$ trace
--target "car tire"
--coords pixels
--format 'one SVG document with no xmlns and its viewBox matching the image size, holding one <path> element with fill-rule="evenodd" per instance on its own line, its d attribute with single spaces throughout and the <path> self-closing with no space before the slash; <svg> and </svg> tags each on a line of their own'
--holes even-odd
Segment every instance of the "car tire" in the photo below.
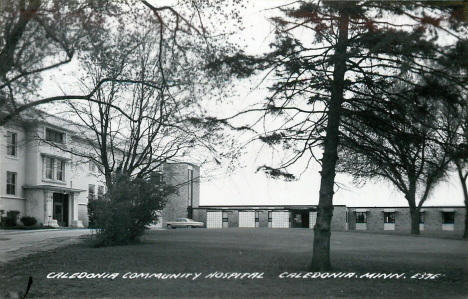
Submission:
<svg viewBox="0 0 468 299">
<path fill-rule="evenodd" d="M 188 226 L 186 227 L 188 228 L 192 228 L 194 227 L 190 225 Z"/>
<path fill-rule="evenodd" d="M 167 229 L 175 229 L 172 225 L 168 224 L 170 225 L 167 225 Z"/>
</svg>

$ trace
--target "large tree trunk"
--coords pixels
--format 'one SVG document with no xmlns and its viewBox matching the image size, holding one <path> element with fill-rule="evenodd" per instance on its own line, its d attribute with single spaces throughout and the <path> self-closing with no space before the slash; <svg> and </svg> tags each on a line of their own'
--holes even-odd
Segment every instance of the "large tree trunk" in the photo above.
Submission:
<svg viewBox="0 0 468 299">
<path fill-rule="evenodd" d="M 467 193 L 465 193 L 465 212 L 466 210 L 465 219 L 465 228 L 464 232 L 463 237 L 464 238 L 468 239 L 468 200 L 466 198 L 468 195 Z M 465 184 L 465 189 L 464 191 L 466 192 L 466 186 Z"/>
<path fill-rule="evenodd" d="M 420 220 L 420 209 L 413 207 L 412 209 L 410 206 L 411 224 L 411 234 L 419 235 L 420 233 L 420 226 L 419 228 Z"/>
<path fill-rule="evenodd" d="M 466 176 L 463 175 L 463 170 L 460 164 L 456 164 L 458 173 L 461 183 L 463 191 L 464 196 L 465 208 L 466 212 L 465 219 L 465 229 L 464 231 L 463 238 L 468 238 L 468 189 L 467 185 Z"/>
<path fill-rule="evenodd" d="M 407 191 L 405 195 L 405 196 L 408 202 L 410 211 L 411 221 L 411 234 L 419 235 L 420 234 L 419 225 L 419 209 L 417 208 L 416 201 L 416 180 L 410 178 L 409 187 L 408 193 Z"/>
<path fill-rule="evenodd" d="M 331 270 L 330 251 L 331 221 L 333 213 L 333 204 L 334 182 L 336 171 L 336 164 L 338 159 L 339 129 L 341 114 L 341 106 L 343 101 L 344 77 L 346 70 L 346 54 L 348 39 L 349 12 L 345 8 L 340 11 L 339 26 L 339 35 L 334 57 L 335 61 L 334 76 L 331 86 L 331 95 L 328 114 L 328 118 L 322 163 L 321 180 L 318 209 L 317 220 L 314 230 L 314 239 L 312 263 L 310 267 L 311 271 L 327 271 Z"/>
</svg>

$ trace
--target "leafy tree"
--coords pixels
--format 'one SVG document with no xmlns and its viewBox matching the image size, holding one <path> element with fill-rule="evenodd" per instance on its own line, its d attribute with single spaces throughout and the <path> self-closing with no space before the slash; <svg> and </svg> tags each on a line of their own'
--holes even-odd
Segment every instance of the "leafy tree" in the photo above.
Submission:
<svg viewBox="0 0 468 299">
<path fill-rule="evenodd" d="M 90 214 L 104 239 L 110 237 L 113 241 L 104 241 L 103 245 L 121 244 L 126 240 L 131 243 L 142 231 L 136 228 L 135 234 L 127 234 L 127 231 L 133 231 L 131 218 L 141 226 L 156 220 L 141 211 L 146 208 L 151 215 L 163 207 L 164 200 L 157 200 L 152 207 L 142 200 L 134 201 L 129 194 L 120 196 L 112 190 L 121 188 L 118 184 L 127 184 L 130 190 L 136 184 L 149 181 L 168 162 L 190 159 L 202 163 L 214 155 L 217 162 L 223 154 L 216 151 L 224 145 L 225 136 L 220 133 L 218 124 L 203 121 L 204 111 L 201 102 L 219 88 L 219 81 L 215 80 L 208 82 L 204 79 L 204 58 L 218 51 L 229 51 L 230 45 L 223 44 L 223 38 L 211 38 L 210 33 L 202 22 L 202 4 L 194 2 L 199 21 L 187 20 L 171 6 L 155 7 L 143 0 L 142 5 L 133 7 L 129 13 L 124 12 L 128 7 L 121 5 L 117 7 L 117 16 L 106 16 L 99 27 L 84 28 L 83 35 L 90 44 L 78 56 L 80 88 L 88 101 L 70 101 L 63 112 L 67 119 L 79 120 L 70 124 L 72 130 L 77 132 L 70 143 L 66 145 L 50 142 L 37 135 L 42 141 L 80 158 L 77 162 L 93 162 L 104 177 L 108 192 L 106 200 L 90 203 Z M 129 217 L 126 221 L 116 224 L 118 214 L 106 213 L 105 210 L 122 211 L 122 218 Z M 122 210 L 126 204 L 140 211 L 142 215 Z M 115 240 L 119 230 L 123 239 Z M 150 7 L 150 12 L 140 9 Z"/>
<path fill-rule="evenodd" d="M 468 239 L 468 188 L 467 184 L 468 176 L 468 104 L 466 91 L 462 89 L 458 89 L 459 94 L 464 99 L 459 103 L 454 103 L 449 107 L 450 115 L 449 116 L 452 121 L 452 126 L 446 130 L 452 132 L 454 139 L 453 143 L 449 145 L 449 151 L 461 184 L 464 196 L 465 208 L 467 212 L 465 218 L 465 229 L 463 237 Z M 444 65 L 451 69 L 451 71 L 463 78 L 465 85 L 468 85 L 468 78 L 467 74 L 468 68 L 468 41 L 465 39 L 457 42 L 456 46 L 451 49 L 450 53 L 445 61 L 443 61 Z"/>
<path fill-rule="evenodd" d="M 164 46 L 173 48 L 165 49 L 152 46 L 161 42 L 159 35 L 150 28 L 141 28 L 130 36 L 116 37 L 116 44 L 109 43 L 105 47 L 99 46 L 91 53 L 82 59 L 87 76 L 82 82 L 85 88 L 95 88 L 96 82 L 103 82 L 104 78 L 112 79 L 98 87 L 95 97 L 99 102 L 91 103 L 81 103 L 71 102 L 65 115 L 80 120 L 72 128 L 77 132 L 73 146 L 62 146 L 62 150 L 71 153 L 86 162 L 91 161 L 95 164 L 110 186 L 113 174 L 117 171 L 128 176 L 146 178 L 156 172 L 166 163 L 172 161 L 187 160 L 187 156 L 199 163 L 205 162 L 211 153 L 216 157 L 220 155 L 217 150 L 222 149 L 226 138 L 219 130 L 219 126 L 203 123 L 204 112 L 200 105 L 200 87 L 198 83 L 204 74 L 199 70 L 203 63 L 199 60 L 186 58 L 192 54 L 189 41 L 185 41 L 183 52 L 165 39 Z M 200 47 L 196 45 L 193 49 L 198 52 Z M 200 157 L 200 150 L 207 154 Z M 61 146 L 49 142 L 51 146 Z M 159 59 L 164 56 L 164 63 Z"/>
<path fill-rule="evenodd" d="M 326 271 L 331 269 L 330 254 L 330 228 L 333 211 L 333 201 L 335 178 L 343 120 L 356 101 L 372 110 L 375 104 L 392 97 L 391 88 L 397 83 L 404 82 L 415 88 L 420 87 L 420 82 L 404 78 L 421 77 L 436 74 L 440 79 L 450 76 L 433 62 L 444 54 L 439 43 L 439 36 L 449 36 L 454 39 L 459 39 L 463 28 L 459 17 L 464 13 L 461 5 L 435 5 L 429 2 L 345 1 L 300 1 L 280 8 L 282 15 L 271 19 L 275 27 L 276 40 L 272 45 L 273 51 L 261 57 L 250 57 L 242 54 L 214 61 L 211 66 L 215 70 L 226 68 L 240 76 L 250 76 L 254 70 L 267 70 L 275 82 L 270 86 L 271 94 L 262 105 L 250 111 L 263 111 L 264 123 L 272 124 L 274 119 L 281 118 L 281 123 L 263 134 L 261 139 L 272 145 L 281 145 L 287 148 L 293 148 L 292 155 L 287 161 L 277 166 L 264 168 L 271 174 L 288 174 L 287 167 L 305 158 L 316 159 L 322 166 L 317 221 L 314 231 L 314 244 L 311 270 Z M 321 157 L 316 157 L 316 147 L 324 149 Z M 459 78 L 449 78 L 455 83 L 459 83 Z"/>
<path fill-rule="evenodd" d="M 467 107 L 465 104 L 464 109 L 464 114 L 461 119 L 460 130 L 459 141 L 453 152 L 453 161 L 456 167 L 456 170 L 462 187 L 466 212 L 465 219 L 465 228 L 463 238 L 468 238 L 468 174 L 468 118 Z"/>
<path fill-rule="evenodd" d="M 145 20 L 161 25 L 154 29 L 167 36 L 171 33 L 173 40 L 181 41 L 180 36 L 198 36 L 197 40 L 203 48 L 202 41 L 206 44 L 212 41 L 210 25 L 220 19 L 224 22 L 232 18 L 238 18 L 238 11 L 232 8 L 239 0 L 233 1 L 233 5 L 224 5 L 219 1 L 196 1 L 184 0 L 172 5 L 155 6 L 146 1 L 122 1 L 100 0 L 81 1 L 23 0 L 1 0 L 0 5 L 0 71 L 0 126 L 39 105 L 72 100 L 76 101 L 97 102 L 96 93 L 99 86 L 113 79 L 104 77 L 102 82 L 97 82 L 95 88 L 85 93 L 75 92 L 65 89 L 59 94 L 43 97 L 40 90 L 43 75 L 50 71 L 69 65 L 80 55 L 88 53 L 98 44 L 105 45 L 108 40 L 107 32 L 112 32 L 117 24 L 129 24 Z M 210 12 L 217 11 L 216 15 L 205 12 L 208 7 Z M 218 40 L 224 38 L 223 34 L 218 32 Z M 216 51 L 216 45 L 212 43 L 212 50 Z"/>
<path fill-rule="evenodd" d="M 468 142 L 468 118 L 467 107 L 466 103 L 462 106 L 460 106 L 460 110 L 456 115 L 452 114 L 451 117 L 454 117 L 458 122 L 457 130 L 455 130 L 454 142 L 451 145 L 449 150 L 451 155 L 452 161 L 455 166 L 462 189 L 464 198 L 465 208 L 467 212 L 468 212 Z M 468 238 L 468 213 L 467 213 L 465 217 L 465 228 L 463 238 Z"/>
<path fill-rule="evenodd" d="M 113 177 L 111 187 L 104 198 L 100 199 L 96 199 L 93 203 L 93 213 L 95 225 L 98 229 L 97 238 L 95 246 L 123 245 L 127 245 L 136 243 L 146 230 L 148 224 L 158 220 L 158 216 L 157 212 L 163 208 L 165 198 L 172 192 L 171 188 L 153 177 L 147 179 L 135 178 L 131 178 L 126 175 L 117 173 Z"/>
<path fill-rule="evenodd" d="M 457 95 L 452 93 L 452 89 L 442 85 L 431 79 L 424 87 L 418 87 L 414 90 L 405 88 L 405 85 L 391 88 L 386 98 L 369 106 L 366 102 L 354 101 L 351 108 L 346 110 L 342 125 L 342 149 L 338 169 L 344 172 L 351 173 L 358 181 L 362 179 L 383 179 L 388 180 L 404 194 L 409 206 L 411 218 L 411 234 L 419 234 L 420 210 L 435 186 L 444 179 L 449 170 L 449 165 L 451 161 L 450 154 L 446 147 L 449 144 L 453 144 L 454 136 L 451 132 L 446 130 L 451 123 L 444 103 L 453 102 L 459 102 Z"/>
<path fill-rule="evenodd" d="M 112 13 L 113 5 L 109 4 L 104 8 L 98 8 L 94 1 L 55 1 L 33 0 L 29 1 L 19 0 L 2 0 L 0 4 L 0 49 L 0 125 L 4 124 L 29 108 L 41 104 L 69 98 L 74 98 L 67 95 L 60 95 L 56 97 L 40 98 L 39 91 L 43 73 L 67 64 L 76 56 L 76 52 L 86 47 L 86 42 L 83 37 L 83 29 L 89 27 L 98 27 L 101 20 L 98 16 L 98 12 Z M 78 98 L 86 98 L 82 96 Z"/>
</svg>

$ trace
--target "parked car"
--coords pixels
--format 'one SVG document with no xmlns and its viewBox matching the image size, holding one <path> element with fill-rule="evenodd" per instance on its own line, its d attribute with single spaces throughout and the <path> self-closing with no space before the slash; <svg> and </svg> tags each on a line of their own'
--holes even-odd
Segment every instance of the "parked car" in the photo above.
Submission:
<svg viewBox="0 0 468 299">
<path fill-rule="evenodd" d="M 182 228 L 180 227 L 190 228 L 203 227 L 205 223 L 201 222 L 197 222 L 192 220 L 193 219 L 185 218 L 180 218 L 175 221 L 165 223 L 168 229 Z"/>
</svg>

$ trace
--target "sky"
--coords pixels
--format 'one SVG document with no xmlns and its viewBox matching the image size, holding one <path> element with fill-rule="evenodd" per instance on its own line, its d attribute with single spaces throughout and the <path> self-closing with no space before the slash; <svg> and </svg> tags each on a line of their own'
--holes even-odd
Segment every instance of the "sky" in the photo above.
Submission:
<svg viewBox="0 0 468 299">
<path fill-rule="evenodd" d="M 305 171 L 303 165 L 294 166 L 294 174 L 302 173 L 298 181 L 290 182 L 269 178 L 262 172 L 257 172 L 257 167 L 273 162 L 277 156 L 272 157 L 272 152 L 256 144 L 249 147 L 247 152 L 242 158 L 245 167 L 237 169 L 234 173 L 216 175 L 216 179 L 202 180 L 201 187 L 201 205 L 317 205 L 319 198 L 320 174 L 320 165 L 312 163 Z M 384 207 L 409 206 L 402 193 L 386 181 L 370 181 L 360 188 L 353 185 L 351 176 L 343 174 L 338 174 L 336 180 L 334 204 L 356 207 Z M 268 50 L 268 46 L 272 39 L 272 25 L 266 20 L 274 14 L 276 10 L 269 10 L 273 6 L 279 6 L 289 2 L 277 0 L 275 1 L 251 1 L 252 7 L 248 11 L 244 11 L 243 18 L 246 27 L 242 34 L 242 40 L 246 41 L 246 53 L 253 54 Z M 451 173 L 446 181 L 440 183 L 434 190 L 424 206 L 464 206 L 463 195 L 460 182 L 456 173 Z M 238 88 L 243 95 L 236 102 L 236 107 L 246 106 L 258 99 L 267 95 L 266 90 L 261 88 L 253 92 L 242 90 L 244 86 L 240 83 Z"/>
<path fill-rule="evenodd" d="M 268 178 L 263 172 L 257 172 L 257 168 L 264 164 L 273 164 L 281 158 L 281 153 L 273 152 L 257 143 L 252 143 L 247 146 L 240 160 L 242 166 L 229 173 L 221 169 L 215 170 L 211 167 L 202 167 L 201 190 L 201 205 L 252 205 L 317 205 L 319 196 L 320 166 L 314 162 L 305 168 L 304 163 L 293 166 L 293 174 L 301 174 L 299 180 L 291 182 Z M 354 186 L 350 177 L 343 174 L 338 174 L 336 180 L 334 204 L 356 207 L 390 206 L 407 206 L 407 202 L 400 191 L 396 190 L 392 185 L 384 181 L 377 182 L 371 181 L 360 187 Z M 251 0 L 247 9 L 241 11 L 243 18 L 245 29 L 233 36 L 232 40 L 245 45 L 247 54 L 257 54 L 268 50 L 268 46 L 272 39 L 272 25 L 266 20 L 277 11 L 268 9 L 273 6 L 280 6 L 288 1 L 275 1 Z M 211 111 L 227 111 L 235 113 L 267 96 L 266 86 L 261 86 L 253 91 L 249 89 L 262 79 L 254 76 L 252 86 L 240 81 L 235 86 L 236 97 L 216 106 L 208 107 Z M 463 195 L 458 178 L 453 172 L 448 179 L 437 186 L 424 206 L 463 206 Z M 63 90 L 67 88 L 67 80 L 63 80 L 63 72 L 50 73 L 45 79 L 44 91 L 54 93 L 59 84 Z M 241 144 L 246 141 L 246 136 L 239 136 Z M 67 68 L 77 67 L 71 63 Z"/>
</svg>

